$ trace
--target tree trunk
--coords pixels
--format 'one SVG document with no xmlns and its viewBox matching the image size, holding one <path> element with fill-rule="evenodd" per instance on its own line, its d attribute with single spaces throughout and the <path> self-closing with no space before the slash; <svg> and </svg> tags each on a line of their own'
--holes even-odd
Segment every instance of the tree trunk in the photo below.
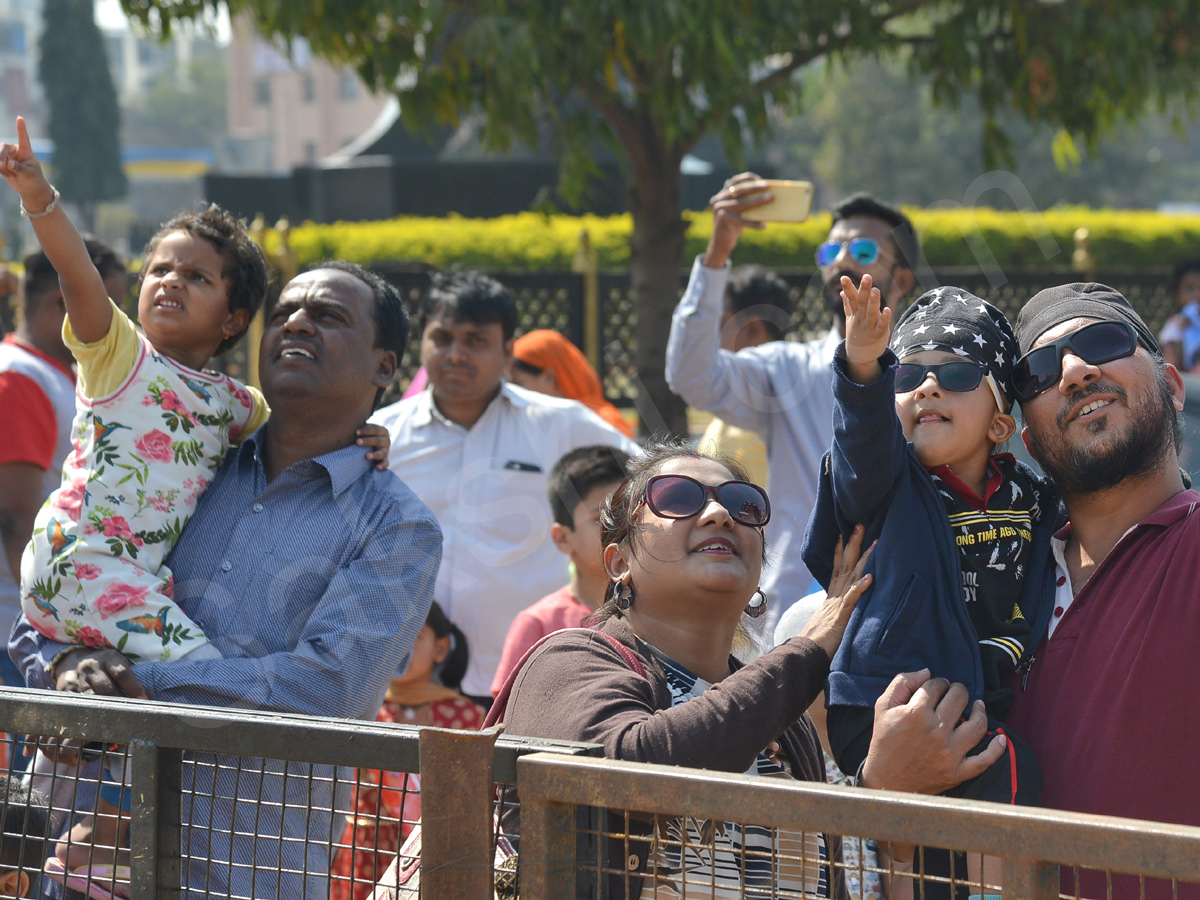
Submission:
<svg viewBox="0 0 1200 900">
<path fill-rule="evenodd" d="M 665 381 L 665 353 L 671 317 L 679 295 L 679 274 L 687 224 L 681 217 L 679 204 L 681 187 L 680 160 L 676 154 L 644 146 L 632 169 L 627 201 L 634 221 L 631 242 L 631 281 L 638 317 L 636 332 L 637 403 L 641 436 L 660 435 L 687 437 L 686 407 L 681 398 L 671 392 Z"/>
</svg>

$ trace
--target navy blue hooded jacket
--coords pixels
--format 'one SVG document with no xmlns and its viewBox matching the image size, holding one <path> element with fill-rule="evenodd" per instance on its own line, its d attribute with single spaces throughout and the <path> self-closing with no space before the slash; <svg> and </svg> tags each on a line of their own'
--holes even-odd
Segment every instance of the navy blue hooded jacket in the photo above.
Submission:
<svg viewBox="0 0 1200 900">
<path fill-rule="evenodd" d="M 834 444 L 822 461 L 817 498 L 804 541 L 803 560 L 821 584 L 828 587 L 836 538 L 848 537 L 856 523 L 865 525 L 865 546 L 880 541 L 866 567 L 875 580 L 853 612 L 827 682 L 827 705 L 872 706 L 896 674 L 928 667 L 933 675 L 966 685 L 972 701 L 984 698 L 984 681 L 977 635 L 963 599 L 958 551 L 944 503 L 904 434 L 895 410 L 894 382 L 897 359 L 890 349 L 879 360 L 885 374 L 874 384 L 860 385 L 849 379 L 842 347 L 834 360 Z M 1018 462 L 1038 485 L 1043 500 L 1041 521 L 1033 523 L 1031 550 L 1019 598 L 1014 598 L 1033 626 L 1029 647 L 1036 648 L 1046 633 L 1053 604 L 1055 570 L 1050 546 L 1058 506 L 1057 495 L 1049 483 Z"/>
</svg>

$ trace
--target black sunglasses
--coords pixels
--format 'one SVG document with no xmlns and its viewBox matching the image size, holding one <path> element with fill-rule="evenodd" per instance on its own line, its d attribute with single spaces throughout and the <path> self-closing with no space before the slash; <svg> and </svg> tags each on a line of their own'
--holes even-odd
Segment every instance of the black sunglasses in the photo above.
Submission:
<svg viewBox="0 0 1200 900">
<path fill-rule="evenodd" d="M 760 487 L 749 482 L 734 480 L 715 485 L 706 485 L 687 475 L 664 474 L 654 476 L 648 481 L 644 497 L 646 503 L 654 514 L 662 518 L 681 519 L 696 515 L 703 509 L 708 497 L 713 496 L 729 513 L 734 520 L 742 524 L 757 527 L 765 526 L 770 518 L 770 503 L 765 491 Z"/>
<path fill-rule="evenodd" d="M 1018 398 L 1023 402 L 1030 400 L 1054 386 L 1060 380 L 1062 372 L 1061 360 L 1064 351 L 1069 349 L 1086 363 L 1096 365 L 1132 355 L 1136 350 L 1138 341 L 1136 329 L 1129 323 L 1117 321 L 1105 321 L 1085 325 L 1052 342 L 1031 350 L 1018 360 L 1013 372 L 1013 387 Z"/>
<path fill-rule="evenodd" d="M 927 365 L 912 363 L 901 363 L 897 366 L 894 387 L 896 393 L 907 393 L 916 389 L 925 379 L 928 373 L 932 372 L 939 385 L 948 391 L 957 392 L 969 392 L 977 389 L 985 374 L 985 368 L 978 363 L 967 361 L 953 361 L 939 364 Z"/>
</svg>

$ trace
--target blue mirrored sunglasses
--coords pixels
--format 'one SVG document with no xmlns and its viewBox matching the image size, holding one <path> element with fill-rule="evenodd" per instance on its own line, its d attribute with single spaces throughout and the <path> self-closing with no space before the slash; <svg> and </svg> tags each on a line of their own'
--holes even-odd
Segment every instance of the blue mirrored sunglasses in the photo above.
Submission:
<svg viewBox="0 0 1200 900">
<path fill-rule="evenodd" d="M 843 247 L 848 247 L 851 258 L 861 265 L 870 265 L 876 262 L 880 254 L 880 243 L 870 238 L 855 238 L 847 241 L 828 241 L 818 246 L 816 253 L 817 264 L 823 268 L 833 264 L 840 255 Z"/>
</svg>

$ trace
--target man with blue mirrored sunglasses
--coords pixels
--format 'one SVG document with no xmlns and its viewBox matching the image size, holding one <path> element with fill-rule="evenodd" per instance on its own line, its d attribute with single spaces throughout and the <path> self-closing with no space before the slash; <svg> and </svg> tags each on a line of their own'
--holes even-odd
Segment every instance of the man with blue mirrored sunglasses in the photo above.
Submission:
<svg viewBox="0 0 1200 900">
<path fill-rule="evenodd" d="M 871 275 L 888 306 L 898 304 L 915 284 L 914 266 L 920 251 L 911 221 L 897 210 L 861 193 L 833 206 L 833 224 L 821 253 L 820 285 L 834 319 L 828 335 L 806 343 L 777 341 L 734 353 L 721 348 L 721 312 L 732 256 L 744 227 L 764 228 L 763 223 L 744 220 L 742 214 L 771 200 L 767 183 L 750 172 L 731 178 L 710 202 L 714 212 L 713 234 L 706 252 L 695 261 L 687 289 L 674 314 L 666 358 L 667 384 L 692 407 L 712 413 L 728 423 L 757 433 L 766 444 L 769 481 L 773 496 L 778 496 L 767 536 L 776 563 L 764 572 L 762 588 L 772 600 L 767 615 L 754 623 L 770 636 L 780 615 L 792 602 L 810 592 L 814 580 L 799 555 L 804 532 L 815 499 L 820 461 L 832 441 L 832 370 L 834 353 L 844 331 L 839 278 L 848 274 L 857 284 L 864 274 Z"/>
</svg>

